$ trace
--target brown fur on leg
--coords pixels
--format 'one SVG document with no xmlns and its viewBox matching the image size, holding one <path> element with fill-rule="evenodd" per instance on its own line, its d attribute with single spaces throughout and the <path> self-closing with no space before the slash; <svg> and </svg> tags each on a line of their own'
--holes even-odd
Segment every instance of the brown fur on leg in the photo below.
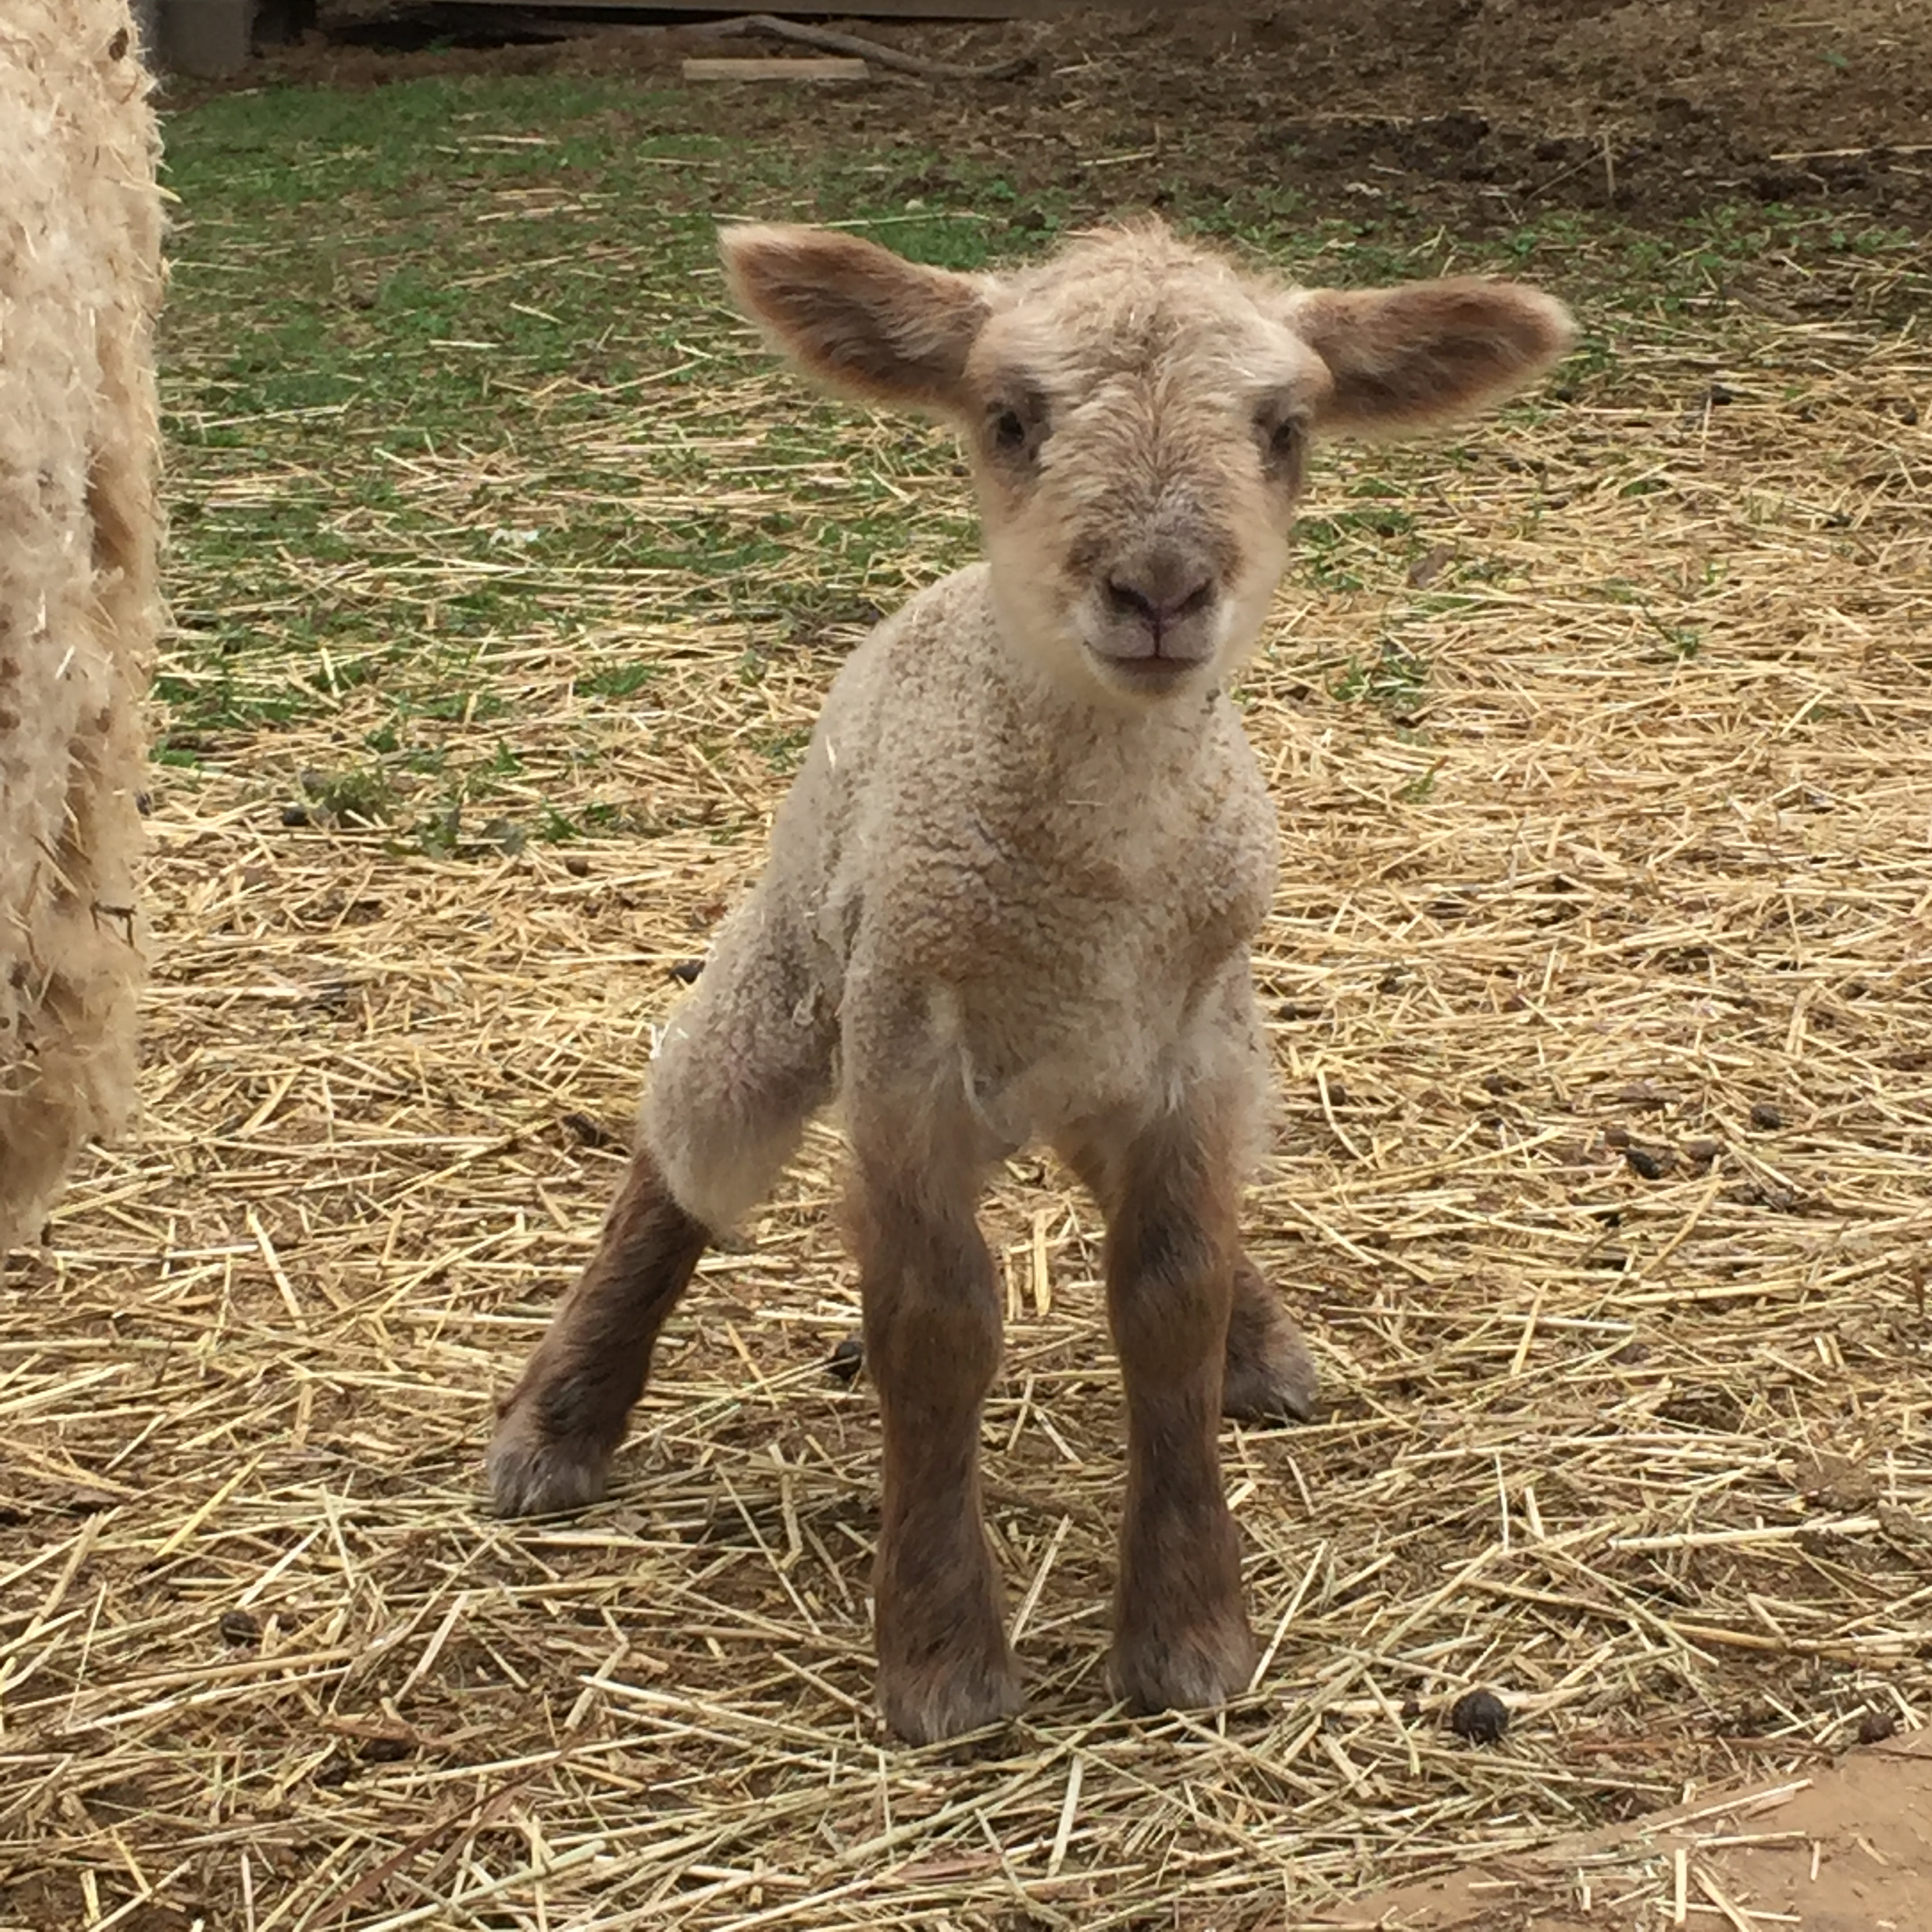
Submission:
<svg viewBox="0 0 1932 1932">
<path fill-rule="evenodd" d="M 972 1214 L 971 1189 L 863 1158 L 853 1201 L 853 1234 L 860 1259 L 867 1364 L 879 1395 L 883 1431 L 882 1520 L 874 1578 L 879 1704 L 889 1729 L 907 1740 L 923 1743 L 972 1730 L 1011 1715 L 1020 1705 L 1017 1674 L 1004 1634 L 999 1579 L 982 1521 L 978 1461 L 981 1405 L 998 1365 L 1000 1309 L 993 1264 Z"/>
<path fill-rule="evenodd" d="M 588 1266 L 565 1296 L 522 1376 L 500 1406 L 500 1421 L 486 1461 L 495 1507 L 504 1515 L 542 1515 L 578 1508 L 602 1496 L 608 1458 L 622 1439 L 630 1410 L 643 1389 L 657 1335 L 689 1280 L 711 1237 L 672 1197 L 650 1152 L 637 1153 Z"/>
<path fill-rule="evenodd" d="M 1221 1411 L 1226 1416 L 1250 1422 L 1307 1421 L 1313 1417 L 1319 1395 L 1318 1376 L 1300 1329 L 1251 1260 L 1243 1252 L 1235 1264 Z"/>
<path fill-rule="evenodd" d="M 1106 1165 L 1118 1179 L 1110 1201 L 1105 1260 L 1110 1309 L 1126 1391 L 1129 1458 L 1111 1672 L 1116 1693 L 1136 1708 L 1212 1707 L 1245 1689 L 1255 1653 L 1242 1604 L 1238 1533 L 1222 1492 L 1217 1436 L 1237 1248 L 1234 1208 L 1236 1178 L 1230 1152 L 1210 1121 L 1171 1114 L 1159 1119 Z"/>
</svg>

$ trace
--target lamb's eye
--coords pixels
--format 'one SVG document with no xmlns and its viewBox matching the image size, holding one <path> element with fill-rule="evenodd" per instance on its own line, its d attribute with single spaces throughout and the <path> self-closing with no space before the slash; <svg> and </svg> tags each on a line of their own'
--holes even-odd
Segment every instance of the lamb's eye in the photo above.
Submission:
<svg viewBox="0 0 1932 1932">
<path fill-rule="evenodd" d="M 999 408 L 993 415 L 991 424 L 991 437 L 995 447 L 1005 453 L 1018 453 L 1024 449 L 1028 441 L 1028 425 L 1018 410 L 1009 406 Z"/>
</svg>

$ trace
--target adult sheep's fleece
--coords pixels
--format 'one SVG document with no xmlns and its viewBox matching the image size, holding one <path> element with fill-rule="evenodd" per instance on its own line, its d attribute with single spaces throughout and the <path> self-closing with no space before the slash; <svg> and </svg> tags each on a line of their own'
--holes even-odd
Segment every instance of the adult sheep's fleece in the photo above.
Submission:
<svg viewBox="0 0 1932 1932">
<path fill-rule="evenodd" d="M 126 0 L 7 0 L 0 10 L 0 1252 L 34 1234 L 83 1141 L 122 1127 L 132 1108 L 140 951 L 135 886 L 144 743 L 140 716 L 156 631 L 157 430 L 151 335 L 162 282 L 155 115 Z"/>
</svg>

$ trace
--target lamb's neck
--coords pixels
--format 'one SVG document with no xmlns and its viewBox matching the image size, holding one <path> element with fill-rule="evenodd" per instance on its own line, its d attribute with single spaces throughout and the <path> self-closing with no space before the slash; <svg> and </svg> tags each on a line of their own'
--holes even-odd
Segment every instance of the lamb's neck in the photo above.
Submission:
<svg viewBox="0 0 1932 1932">
<path fill-rule="evenodd" d="M 1219 757 L 1226 742 L 1227 699 L 1218 687 L 1149 702 L 1114 697 L 1084 677 L 1074 687 L 1066 678 L 1036 667 L 1003 638 L 992 668 L 1009 752 L 1036 769 L 1042 785 L 1060 786 L 1080 781 L 1142 787 L 1180 778 L 1206 756 Z"/>
</svg>

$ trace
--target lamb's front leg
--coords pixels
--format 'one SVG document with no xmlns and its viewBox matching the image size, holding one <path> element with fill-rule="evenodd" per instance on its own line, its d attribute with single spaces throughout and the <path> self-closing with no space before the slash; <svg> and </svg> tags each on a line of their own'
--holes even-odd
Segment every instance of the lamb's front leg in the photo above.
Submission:
<svg viewBox="0 0 1932 1932">
<path fill-rule="evenodd" d="M 603 1496 L 608 1460 L 623 1438 L 630 1410 L 643 1389 L 657 1333 L 687 1284 L 710 1240 L 709 1232 L 673 1198 L 653 1154 L 646 1147 L 636 1154 L 589 1264 L 563 1299 L 537 1351 L 503 1405 L 486 1462 L 496 1507 L 505 1515 L 548 1514 L 579 1508 Z"/>
<path fill-rule="evenodd" d="M 1012 1715 L 1020 1703 L 1017 1676 L 1003 1630 L 999 1580 L 983 1523 L 978 1465 L 981 1406 L 998 1366 L 1001 1309 L 993 1263 L 974 1216 L 975 1173 L 967 1162 L 912 1155 L 926 1136 L 873 1132 L 858 1141 L 854 1235 L 860 1264 L 867 1362 L 878 1394 L 883 1431 L 882 1519 L 874 1581 L 879 1705 L 891 1731 L 919 1743 L 959 1734 Z"/>
<path fill-rule="evenodd" d="M 698 986 L 676 1009 L 657 1061 L 639 1121 L 638 1150 L 587 1267 L 565 1296 L 526 1371 L 504 1403 L 486 1463 L 496 1506 L 504 1515 L 548 1513 L 578 1507 L 604 1495 L 607 1466 L 646 1382 L 657 1338 L 713 1237 L 765 1195 L 829 1086 L 832 1035 L 823 1017 L 801 1025 L 799 1011 L 813 1015 L 802 934 L 768 899 L 769 879 L 721 934 Z"/>
<path fill-rule="evenodd" d="M 1105 1262 L 1109 1309 L 1125 1383 L 1129 1455 L 1111 1671 L 1115 1692 L 1139 1709 L 1214 1707 L 1246 1688 L 1256 1655 L 1242 1602 L 1238 1533 L 1223 1493 L 1217 1443 L 1225 1361 L 1239 1249 L 1235 1216 L 1237 1175 L 1232 1148 L 1205 1096 L 1196 1096 L 1144 1127 L 1105 1164 L 1111 1171 Z"/>
</svg>

